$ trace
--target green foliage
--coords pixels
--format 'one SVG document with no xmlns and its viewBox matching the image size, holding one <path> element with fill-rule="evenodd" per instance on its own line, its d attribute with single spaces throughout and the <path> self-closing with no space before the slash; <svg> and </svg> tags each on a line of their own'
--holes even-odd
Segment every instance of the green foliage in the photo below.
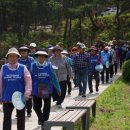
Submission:
<svg viewBox="0 0 130 130">
<path fill-rule="evenodd" d="M 128 82 L 126 83 L 130 83 L 130 60 L 128 60 L 124 62 L 122 69 L 122 75 L 123 81 Z"/>
</svg>

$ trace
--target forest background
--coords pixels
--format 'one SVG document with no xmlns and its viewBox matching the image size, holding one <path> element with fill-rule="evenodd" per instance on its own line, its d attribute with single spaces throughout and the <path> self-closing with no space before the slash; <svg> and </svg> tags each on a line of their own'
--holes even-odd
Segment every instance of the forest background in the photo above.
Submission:
<svg viewBox="0 0 130 130">
<path fill-rule="evenodd" d="M 87 46 L 91 46 L 93 44 L 102 42 L 108 42 L 114 38 L 118 41 L 125 42 L 129 43 L 130 39 L 130 0 L 21 0 L 0 0 L 0 47 L 2 50 L 0 53 L 0 57 L 3 57 L 7 51 L 9 47 L 15 46 L 17 47 L 21 44 L 28 44 L 31 42 L 35 42 L 38 46 L 46 48 L 50 44 L 54 45 L 58 44 L 62 45 L 64 48 L 69 49 L 73 46 L 79 41 L 84 42 Z M 111 8 L 116 7 L 117 10 L 115 15 L 110 14 L 106 15 L 102 15 L 102 13 L 107 7 Z"/>
</svg>

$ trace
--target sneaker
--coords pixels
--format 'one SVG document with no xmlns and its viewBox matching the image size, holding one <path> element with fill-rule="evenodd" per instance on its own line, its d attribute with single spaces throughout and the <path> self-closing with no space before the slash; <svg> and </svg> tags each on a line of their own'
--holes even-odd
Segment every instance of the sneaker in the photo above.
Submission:
<svg viewBox="0 0 130 130">
<path fill-rule="evenodd" d="M 31 113 L 27 113 L 27 117 L 31 117 Z"/>
<path fill-rule="evenodd" d="M 44 130 L 44 125 L 42 124 L 41 126 L 41 130 Z"/>
<path fill-rule="evenodd" d="M 86 97 L 86 95 L 84 94 L 82 94 L 82 97 Z"/>
<path fill-rule="evenodd" d="M 78 95 L 79 96 L 81 96 L 82 95 L 80 91 Z"/>
<path fill-rule="evenodd" d="M 89 94 L 92 94 L 93 92 L 94 91 L 90 91 Z"/>
<path fill-rule="evenodd" d="M 100 91 L 99 90 L 97 86 L 96 88 L 96 92 Z"/>
<path fill-rule="evenodd" d="M 58 108 L 62 108 L 62 105 L 58 105 L 57 104 Z"/>
<path fill-rule="evenodd" d="M 38 121 L 38 125 L 42 125 L 42 123 L 39 119 Z"/>
<path fill-rule="evenodd" d="M 71 95 L 71 93 L 68 93 L 68 95 Z"/>
</svg>

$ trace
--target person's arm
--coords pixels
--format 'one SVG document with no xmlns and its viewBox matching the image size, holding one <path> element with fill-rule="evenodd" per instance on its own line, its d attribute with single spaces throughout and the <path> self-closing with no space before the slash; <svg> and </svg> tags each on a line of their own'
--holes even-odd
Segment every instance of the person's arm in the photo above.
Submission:
<svg viewBox="0 0 130 130">
<path fill-rule="evenodd" d="M 0 101 L 2 97 L 2 74 L 3 68 L 2 66 L 0 73 Z"/>
<path fill-rule="evenodd" d="M 32 90 L 32 81 L 30 73 L 26 67 L 25 65 L 24 67 L 24 72 L 25 86 L 25 91 L 24 96 L 25 94 L 25 99 L 28 100 L 31 94 Z"/>
<path fill-rule="evenodd" d="M 61 88 L 55 73 L 51 65 L 50 66 L 50 73 L 51 75 L 50 76 L 52 83 L 56 89 L 59 95 L 61 95 Z"/>
</svg>

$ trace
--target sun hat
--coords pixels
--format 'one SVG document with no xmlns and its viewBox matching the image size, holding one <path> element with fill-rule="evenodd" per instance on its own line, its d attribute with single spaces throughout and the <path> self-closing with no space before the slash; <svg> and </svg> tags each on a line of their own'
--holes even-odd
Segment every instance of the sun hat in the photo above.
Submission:
<svg viewBox="0 0 130 130">
<path fill-rule="evenodd" d="M 28 50 L 30 49 L 26 46 L 28 45 L 21 45 L 23 46 L 19 47 L 19 50 Z"/>
<path fill-rule="evenodd" d="M 64 50 L 60 53 L 63 54 L 69 54 L 67 50 Z"/>
<path fill-rule="evenodd" d="M 10 48 L 7 53 L 5 57 L 7 58 L 9 54 L 16 54 L 20 57 L 21 57 L 20 53 L 18 51 L 15 47 L 11 48 Z"/>
<path fill-rule="evenodd" d="M 36 43 L 30 43 L 29 47 L 35 47 L 33 48 L 37 47 Z"/>
<path fill-rule="evenodd" d="M 42 50 L 40 50 L 36 52 L 35 55 L 44 55 L 48 56 L 47 52 Z"/>
</svg>

